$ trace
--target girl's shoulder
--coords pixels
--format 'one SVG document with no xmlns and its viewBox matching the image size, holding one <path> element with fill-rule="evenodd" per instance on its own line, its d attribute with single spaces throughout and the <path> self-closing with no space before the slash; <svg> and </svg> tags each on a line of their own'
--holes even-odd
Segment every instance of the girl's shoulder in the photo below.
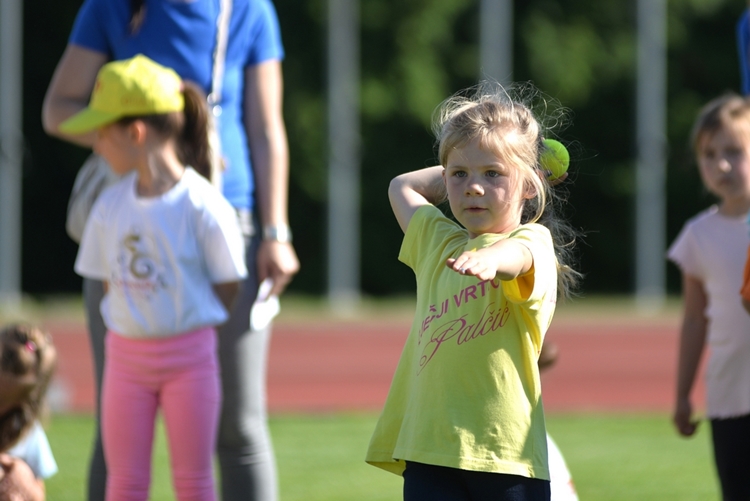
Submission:
<svg viewBox="0 0 750 501">
<path fill-rule="evenodd" d="M 517 237 L 521 237 L 552 241 L 551 231 L 544 225 L 536 223 L 525 223 L 527 224 L 522 224 L 517 228 L 509 233 L 509 238 Z"/>
<path fill-rule="evenodd" d="M 733 216 L 728 216 L 721 213 L 716 205 L 712 205 L 687 220 L 683 226 L 681 233 L 708 233 L 713 235 L 722 231 L 734 231 L 739 226 L 743 226 L 747 224 L 747 215 Z"/>
<path fill-rule="evenodd" d="M 187 168 L 183 177 L 184 190 L 190 200 L 192 206 L 202 212 L 207 212 L 222 215 L 233 214 L 234 210 L 231 205 L 219 190 L 195 170 L 189 167 Z"/>
<path fill-rule="evenodd" d="M 97 197 L 95 203 L 95 207 L 98 206 L 105 208 L 111 207 L 123 204 L 127 198 L 135 199 L 135 185 L 137 178 L 137 172 L 130 172 L 111 184 L 103 188 L 101 192 Z"/>
</svg>

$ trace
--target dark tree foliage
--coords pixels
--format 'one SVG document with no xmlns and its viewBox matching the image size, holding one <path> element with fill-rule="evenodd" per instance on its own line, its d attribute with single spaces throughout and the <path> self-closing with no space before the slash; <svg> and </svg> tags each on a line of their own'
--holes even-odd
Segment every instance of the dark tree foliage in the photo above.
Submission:
<svg viewBox="0 0 750 501">
<path fill-rule="evenodd" d="M 636 54 L 635 1 L 626 0 L 528 0 L 515 2 L 513 80 L 531 82 L 570 109 L 570 123 L 555 134 L 570 147 L 573 159 L 569 182 L 569 217 L 587 235 L 580 246 L 580 268 L 585 274 L 584 293 L 627 293 L 633 290 L 634 179 L 635 153 L 634 108 Z M 402 235 L 389 209 L 386 193 L 389 180 L 399 173 L 435 163 L 435 150 L 429 124 L 433 110 L 447 96 L 478 81 L 478 0 L 361 0 L 361 159 L 362 285 L 364 294 L 383 295 L 413 291 L 413 273 L 396 259 Z M 76 172 L 88 152 L 44 135 L 40 121 L 42 98 L 63 48 L 81 0 L 36 0 L 24 2 L 24 112 L 23 261 L 22 280 L 24 292 L 35 294 L 78 291 L 81 280 L 71 271 L 77 247 L 65 234 L 64 223 L 67 200 Z M 326 286 L 327 139 L 326 134 L 326 0 L 276 0 L 285 44 L 285 111 L 291 150 L 290 216 L 302 268 L 289 290 L 307 293 L 324 293 Z M 713 202 L 702 189 L 687 143 L 688 131 L 697 110 L 707 100 L 723 92 L 740 88 L 733 26 L 746 3 L 742 0 L 669 0 L 668 37 L 668 242 L 673 239 L 686 219 Z M 679 289 L 676 270 L 669 266 L 669 290 Z"/>
</svg>

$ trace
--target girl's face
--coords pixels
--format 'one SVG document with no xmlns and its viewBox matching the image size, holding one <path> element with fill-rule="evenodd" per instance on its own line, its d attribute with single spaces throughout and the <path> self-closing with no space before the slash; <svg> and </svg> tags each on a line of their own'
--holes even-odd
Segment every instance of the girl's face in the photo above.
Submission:
<svg viewBox="0 0 750 501">
<path fill-rule="evenodd" d="M 114 123 L 103 126 L 97 130 L 97 137 L 93 147 L 93 150 L 107 160 L 112 170 L 115 174 L 122 175 L 127 173 L 134 169 L 135 161 L 135 150 L 129 126 L 124 126 L 118 123 Z"/>
<path fill-rule="evenodd" d="M 697 162 L 703 182 L 707 189 L 721 200 L 720 209 L 723 213 L 736 215 L 746 212 L 750 206 L 750 130 L 744 130 L 738 127 L 729 125 L 721 128 L 712 135 L 703 137 L 698 144 Z"/>
<path fill-rule="evenodd" d="M 468 230 L 470 238 L 487 233 L 505 233 L 511 231 L 520 225 L 524 195 L 523 184 L 516 166 L 508 162 L 480 146 L 479 140 L 475 139 L 463 146 L 455 149 L 448 155 L 443 175 L 447 190 L 450 207 L 457 220 Z"/>
</svg>

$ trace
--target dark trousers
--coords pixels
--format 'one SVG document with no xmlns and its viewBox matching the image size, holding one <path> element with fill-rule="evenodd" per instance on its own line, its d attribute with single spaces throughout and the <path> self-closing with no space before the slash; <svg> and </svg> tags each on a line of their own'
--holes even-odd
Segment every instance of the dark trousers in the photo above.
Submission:
<svg viewBox="0 0 750 501">
<path fill-rule="evenodd" d="M 464 470 L 412 462 L 407 462 L 404 478 L 404 501 L 550 501 L 550 481 L 514 475 Z"/>
<path fill-rule="evenodd" d="M 735 418 L 721 419 L 711 419 L 711 425 L 715 462 L 721 486 L 723 501 L 750 501 L 750 415 L 746 415 Z"/>
</svg>

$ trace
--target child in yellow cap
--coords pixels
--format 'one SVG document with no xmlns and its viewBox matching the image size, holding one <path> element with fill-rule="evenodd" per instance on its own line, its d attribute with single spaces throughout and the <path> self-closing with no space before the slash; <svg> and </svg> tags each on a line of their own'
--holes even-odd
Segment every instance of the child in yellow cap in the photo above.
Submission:
<svg viewBox="0 0 750 501">
<path fill-rule="evenodd" d="M 141 55 L 102 66 L 88 107 L 62 124 L 60 130 L 72 134 L 98 131 L 93 149 L 104 157 L 122 180 L 104 191 L 96 201 L 85 228 L 75 266 L 77 274 L 105 282 L 105 295 L 100 307 L 107 328 L 105 369 L 102 392 L 102 431 L 108 471 L 107 500 L 148 499 L 153 432 L 157 408 L 162 410 L 169 441 L 173 480 L 178 500 L 215 500 L 212 464 L 221 400 L 217 354 L 216 326 L 225 322 L 242 278 L 246 276 L 243 239 L 233 208 L 208 181 L 210 170 L 206 100 L 196 86 L 182 81 L 176 73 Z"/>
</svg>

